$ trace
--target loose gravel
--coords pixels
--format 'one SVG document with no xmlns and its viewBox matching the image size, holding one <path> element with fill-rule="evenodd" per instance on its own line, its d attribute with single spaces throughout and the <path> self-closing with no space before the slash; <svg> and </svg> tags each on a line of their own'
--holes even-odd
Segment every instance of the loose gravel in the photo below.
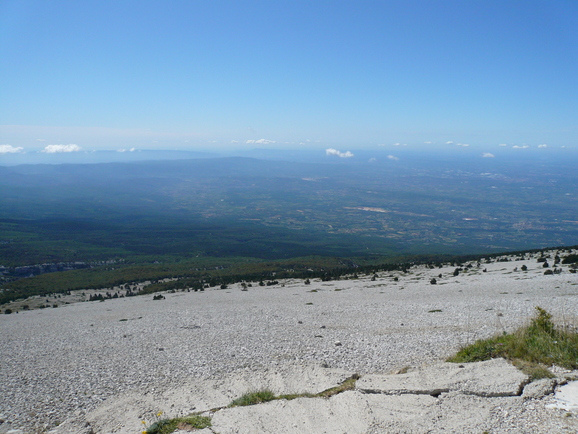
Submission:
<svg viewBox="0 0 578 434">
<path fill-rule="evenodd" d="M 358 279 L 304 284 L 302 280 L 288 280 L 271 287 L 254 286 L 243 292 L 238 284 L 227 289 L 165 294 L 166 299 L 153 301 L 152 295 L 67 305 L 59 308 L 27 311 L 0 317 L 0 433 L 18 429 L 25 433 L 47 430 L 69 418 L 81 416 L 94 409 L 106 399 L 123 392 L 163 390 L 181 383 L 187 378 L 219 375 L 243 368 L 256 369 L 291 364 L 315 364 L 362 373 L 387 373 L 409 366 L 416 366 L 443 360 L 465 344 L 520 327 L 533 315 L 535 306 L 541 306 L 553 314 L 556 321 L 576 328 L 578 315 L 578 274 L 571 274 L 565 265 L 562 273 L 545 276 L 542 264 L 531 258 L 525 261 L 497 262 L 472 267 L 453 277 L 454 267 L 438 268 L 414 267 L 407 273 L 383 273 L 373 282 L 368 275 Z M 434 275 L 438 284 L 429 284 Z M 519 271 L 525 263 L 529 271 Z"/>
</svg>

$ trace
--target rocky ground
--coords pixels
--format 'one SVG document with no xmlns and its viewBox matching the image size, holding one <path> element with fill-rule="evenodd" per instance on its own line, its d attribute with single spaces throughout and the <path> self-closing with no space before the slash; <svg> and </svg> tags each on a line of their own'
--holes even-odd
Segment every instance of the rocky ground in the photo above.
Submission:
<svg viewBox="0 0 578 434">
<path fill-rule="evenodd" d="M 74 303 L 54 309 L 35 310 L 0 316 L 0 421 L 0 432 L 87 432 L 104 433 L 139 432 L 141 421 L 161 410 L 169 416 L 182 414 L 233 398 L 261 384 L 261 379 L 283 374 L 277 388 L 284 393 L 301 393 L 305 383 L 322 389 L 345 375 L 358 372 L 363 378 L 405 370 L 420 372 L 418 367 L 435 365 L 467 343 L 522 326 L 534 313 L 534 306 L 541 306 L 553 314 L 556 322 L 574 328 L 578 325 L 578 276 L 562 265 L 560 274 L 544 275 L 543 264 L 528 255 L 525 260 L 472 264 L 454 277 L 455 266 L 431 269 L 420 265 L 405 273 L 380 274 L 374 282 L 366 275 L 358 279 L 304 284 L 302 280 L 283 281 L 284 286 L 262 287 L 255 286 L 244 292 L 237 284 L 228 289 L 165 294 L 166 299 L 153 301 L 151 295 L 94 302 Z M 299 404 L 302 400 L 269 403 L 267 413 L 284 405 L 299 422 L 296 429 L 264 424 L 229 430 L 222 416 L 216 416 L 214 432 L 460 432 L 483 432 L 484 420 L 451 431 L 451 420 L 465 420 L 449 415 L 452 408 L 489 414 L 488 432 L 530 432 L 515 424 L 515 419 L 536 424 L 532 432 L 555 432 L 551 428 L 576 430 L 574 413 L 545 407 L 547 398 L 483 397 L 449 389 L 436 397 L 426 393 L 417 394 L 425 407 L 414 410 L 424 416 L 414 425 L 391 425 L 402 409 L 391 404 L 388 418 L 364 419 L 366 423 L 338 431 L 315 423 L 314 413 L 327 418 L 341 412 L 345 397 L 371 413 L 373 399 L 396 394 L 369 394 L 365 388 L 341 394 L 315 405 L 319 412 L 310 412 L 312 404 Z M 262 419 L 256 408 L 234 417 Z M 207 383 L 221 398 L 211 401 Z M 442 424 L 430 422 L 440 419 L 449 421 L 444 431 Z M 194 397 L 205 396 L 205 402 L 192 403 Z M 240 376 L 246 380 L 237 384 L 232 380 Z M 190 392 L 201 386 L 202 395 Z M 529 421 L 532 414 L 540 416 Z"/>
</svg>

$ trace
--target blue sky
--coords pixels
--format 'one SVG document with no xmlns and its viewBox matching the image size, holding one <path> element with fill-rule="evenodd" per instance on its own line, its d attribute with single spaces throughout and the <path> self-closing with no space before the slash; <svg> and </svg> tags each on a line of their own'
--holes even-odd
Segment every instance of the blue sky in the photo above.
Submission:
<svg viewBox="0 0 578 434">
<path fill-rule="evenodd" d="M 61 150 L 90 149 L 215 149 L 231 147 L 330 148 L 345 150 L 402 144 L 433 147 L 464 143 L 488 153 L 500 145 L 524 147 L 575 147 L 578 143 L 578 4 L 577 0 L 521 1 L 464 0 L 448 1 L 218 1 L 52 1 L 0 0 L 0 152 L 22 151 L 62 145 Z"/>
</svg>

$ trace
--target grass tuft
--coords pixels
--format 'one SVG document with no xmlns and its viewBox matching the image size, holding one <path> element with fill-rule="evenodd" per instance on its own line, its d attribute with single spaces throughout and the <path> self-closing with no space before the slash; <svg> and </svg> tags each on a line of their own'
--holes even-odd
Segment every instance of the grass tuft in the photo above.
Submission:
<svg viewBox="0 0 578 434">
<path fill-rule="evenodd" d="M 250 392 L 232 401 L 229 405 L 229 407 L 244 406 L 254 405 L 278 399 L 272 391 L 268 389 L 264 389 L 259 391 Z"/>
<path fill-rule="evenodd" d="M 511 361 L 516 367 L 529 377 L 530 381 L 534 381 L 539 379 L 548 378 L 554 378 L 555 376 L 548 368 L 541 364 L 534 363 L 525 361 L 520 359 L 515 359 Z"/>
<path fill-rule="evenodd" d="M 194 415 L 171 419 L 162 419 L 154 423 L 146 430 L 146 434 L 169 434 L 178 429 L 188 430 L 195 429 L 202 429 L 211 426 L 211 418 L 207 416 Z"/>
<path fill-rule="evenodd" d="M 281 395 L 275 398 L 276 399 L 293 400 L 293 399 L 302 398 L 313 398 L 317 396 L 318 395 L 307 393 L 303 393 L 299 394 L 287 394 Z"/>
<path fill-rule="evenodd" d="M 477 341 L 473 344 L 463 348 L 454 356 L 448 359 L 449 362 L 461 363 L 488 360 L 494 358 L 502 357 L 512 361 L 519 368 L 533 379 L 542 378 L 551 378 L 552 374 L 548 371 L 547 366 L 557 365 L 569 369 L 578 369 L 578 333 L 560 329 L 553 323 L 551 314 L 540 307 L 536 307 L 536 314 L 528 326 L 522 328 L 511 334 L 504 334 L 488 339 Z"/>
</svg>

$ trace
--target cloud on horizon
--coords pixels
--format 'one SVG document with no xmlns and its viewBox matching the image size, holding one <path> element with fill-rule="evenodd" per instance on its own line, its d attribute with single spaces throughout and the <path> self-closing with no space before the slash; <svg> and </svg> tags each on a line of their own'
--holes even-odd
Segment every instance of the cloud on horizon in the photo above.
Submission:
<svg viewBox="0 0 578 434">
<path fill-rule="evenodd" d="M 263 139 L 255 140 L 251 139 L 246 141 L 246 144 L 272 144 L 277 142 L 273 140 Z"/>
<path fill-rule="evenodd" d="M 349 158 L 354 157 L 354 154 L 349 151 L 343 152 L 339 152 L 341 151 L 332 148 L 328 148 L 327 150 L 326 148 L 326 155 L 333 155 L 337 156 L 341 158 Z"/>
<path fill-rule="evenodd" d="M 548 148 L 548 145 L 546 144 L 542 144 L 538 145 L 538 148 Z"/>
<path fill-rule="evenodd" d="M 511 147 L 514 149 L 526 149 L 530 147 L 528 145 L 518 146 L 520 145 L 515 145 Z"/>
<path fill-rule="evenodd" d="M 77 152 L 81 150 L 81 149 L 82 148 L 75 144 L 64 145 L 60 144 L 58 145 L 48 145 L 40 152 L 49 153 L 62 153 Z"/>
<path fill-rule="evenodd" d="M 391 160 L 398 161 L 399 161 L 399 158 L 395 156 L 391 155 L 388 155 L 387 158 Z"/>
<path fill-rule="evenodd" d="M 494 154 L 486 152 L 487 153 L 483 153 L 482 156 L 484 158 L 494 158 L 495 156 Z"/>
<path fill-rule="evenodd" d="M 14 147 L 8 144 L 2 144 L 4 145 L 0 145 L 0 154 L 16 153 L 20 153 L 22 152 L 24 148 L 22 147 Z"/>
<path fill-rule="evenodd" d="M 136 150 L 137 149 L 133 147 L 129 149 L 119 149 L 116 151 L 122 153 L 125 152 L 135 152 Z"/>
</svg>

